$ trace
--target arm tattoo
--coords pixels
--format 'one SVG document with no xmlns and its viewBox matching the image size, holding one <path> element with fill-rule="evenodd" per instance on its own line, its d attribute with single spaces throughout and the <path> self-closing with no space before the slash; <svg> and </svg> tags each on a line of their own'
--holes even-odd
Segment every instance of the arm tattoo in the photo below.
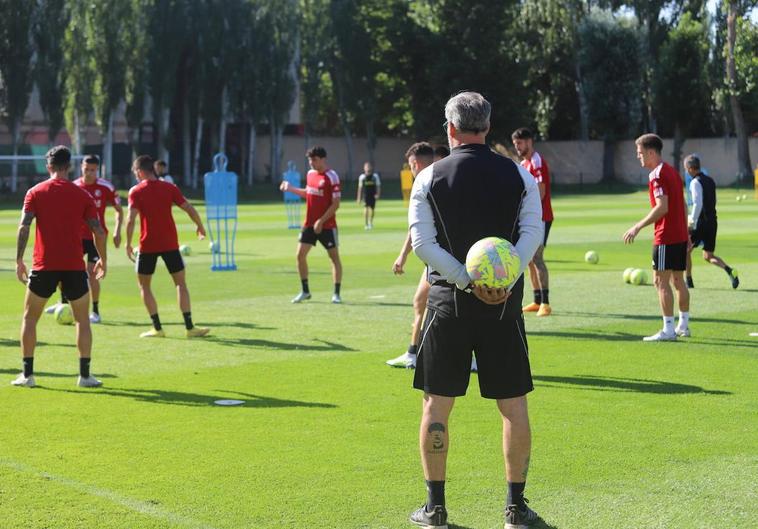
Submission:
<svg viewBox="0 0 758 529">
<path fill-rule="evenodd" d="M 27 245 L 30 232 L 30 227 L 35 214 L 31 212 L 24 212 L 21 221 L 18 232 L 17 243 L 17 260 L 22 259 Z"/>
<path fill-rule="evenodd" d="M 21 225 L 18 230 L 17 247 L 17 260 L 23 259 L 23 257 L 27 244 L 29 236 L 30 231 L 30 227 L 27 225 Z"/>
<path fill-rule="evenodd" d="M 104 235 L 105 233 L 102 229 L 102 228 L 100 224 L 99 219 L 95 218 L 91 218 L 93 219 L 87 219 L 87 223 L 91 230 L 92 231 L 97 233 L 101 235 Z"/>
</svg>

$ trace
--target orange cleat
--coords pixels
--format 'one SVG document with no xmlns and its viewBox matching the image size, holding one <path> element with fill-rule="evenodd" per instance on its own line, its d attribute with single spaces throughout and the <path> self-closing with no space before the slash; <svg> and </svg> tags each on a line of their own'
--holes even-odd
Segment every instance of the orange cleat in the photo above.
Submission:
<svg viewBox="0 0 758 529">
<path fill-rule="evenodd" d="M 537 313 L 537 317 L 550 316 L 552 312 L 551 308 L 549 304 L 543 304 L 545 303 L 541 304 Z"/>
<path fill-rule="evenodd" d="M 534 303 L 534 302 L 528 305 L 527 305 L 522 308 L 522 312 L 538 312 L 540 308 L 540 304 Z"/>
</svg>

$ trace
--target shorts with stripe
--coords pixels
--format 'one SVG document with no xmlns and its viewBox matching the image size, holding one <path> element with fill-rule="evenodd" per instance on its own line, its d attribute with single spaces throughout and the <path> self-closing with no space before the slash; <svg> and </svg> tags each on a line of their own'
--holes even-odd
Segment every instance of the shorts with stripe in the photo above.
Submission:
<svg viewBox="0 0 758 529">
<path fill-rule="evenodd" d="M 465 395 L 469 384 L 472 353 L 476 356 L 480 393 L 482 397 L 492 399 L 512 398 L 524 395 L 533 389 L 523 317 L 500 320 L 485 318 L 447 316 L 428 306 L 422 331 L 413 386 L 430 394 L 453 397 Z"/>
<path fill-rule="evenodd" d="M 658 271 L 668 270 L 677 271 L 682 271 L 686 270 L 687 241 L 682 243 L 663 245 L 654 245 L 652 253 L 652 262 L 653 270 Z"/>
</svg>

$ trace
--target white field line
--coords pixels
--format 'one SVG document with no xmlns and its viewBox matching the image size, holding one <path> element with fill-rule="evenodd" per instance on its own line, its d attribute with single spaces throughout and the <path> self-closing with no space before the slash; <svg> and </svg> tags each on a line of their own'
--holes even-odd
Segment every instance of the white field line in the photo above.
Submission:
<svg viewBox="0 0 758 529">
<path fill-rule="evenodd" d="M 107 500 L 136 512 L 177 525 L 193 529 L 217 529 L 212 526 L 175 513 L 155 505 L 124 496 L 116 492 L 76 481 L 69 478 L 48 473 L 14 461 L 0 458 L 0 466 L 22 473 L 44 478 L 78 491 Z"/>
</svg>

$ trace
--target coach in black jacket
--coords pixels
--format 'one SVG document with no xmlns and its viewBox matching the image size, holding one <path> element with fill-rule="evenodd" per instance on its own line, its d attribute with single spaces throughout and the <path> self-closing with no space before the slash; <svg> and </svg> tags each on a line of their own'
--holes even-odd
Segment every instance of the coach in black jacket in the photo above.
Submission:
<svg viewBox="0 0 758 529">
<path fill-rule="evenodd" d="M 431 286 L 413 386 L 425 392 L 420 432 L 420 445 L 428 495 L 428 502 L 411 515 L 411 522 L 430 528 L 447 528 L 444 487 L 448 440 L 448 419 L 456 397 L 465 395 L 469 381 L 472 350 L 476 355 L 481 396 L 496 400 L 504 423 L 504 448 L 508 486 L 505 528 L 527 526 L 539 517 L 527 506 L 523 495 L 528 467 L 531 441 L 526 394 L 533 389 L 521 306 L 523 289 L 523 271 L 544 237 L 539 192 L 532 176 L 515 162 L 490 150 L 484 141 L 489 128 L 491 106 L 479 93 L 463 92 L 451 98 L 445 106 L 445 127 L 452 151 L 450 156 L 434 163 L 417 175 L 411 195 L 409 222 L 414 251 L 428 266 Z M 520 277 L 510 290 L 472 287 L 463 263 L 470 246 L 487 236 L 502 237 L 514 244 L 521 260 Z"/>
</svg>

